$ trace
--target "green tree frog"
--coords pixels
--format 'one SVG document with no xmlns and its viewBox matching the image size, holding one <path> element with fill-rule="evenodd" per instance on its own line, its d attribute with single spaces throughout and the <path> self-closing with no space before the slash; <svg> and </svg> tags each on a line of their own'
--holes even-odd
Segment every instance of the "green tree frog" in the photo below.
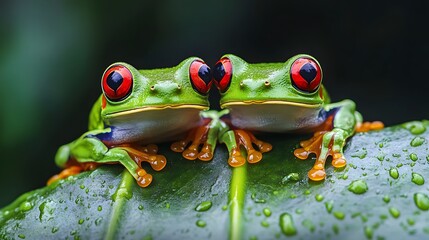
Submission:
<svg viewBox="0 0 429 240">
<path fill-rule="evenodd" d="M 220 141 L 226 143 L 230 153 L 229 164 L 234 167 L 243 165 L 246 160 L 239 151 L 241 145 L 247 150 L 247 162 L 252 163 L 259 162 L 262 158 L 262 153 L 270 151 L 273 146 L 256 138 L 252 133 L 264 132 L 269 133 L 296 133 L 315 132 L 312 138 L 300 143 L 301 148 L 295 150 L 294 155 L 300 159 L 307 159 L 310 153 L 315 153 L 317 158 L 313 168 L 308 172 L 308 176 L 311 180 L 318 181 L 325 179 L 325 162 L 328 156 L 332 156 L 332 164 L 336 169 L 346 166 L 346 160 L 343 155 L 343 149 L 346 139 L 358 131 L 364 131 L 382 128 L 383 124 L 379 122 L 368 123 L 362 124 L 362 117 L 355 109 L 355 103 L 349 99 L 336 103 L 331 103 L 327 92 L 322 84 L 322 70 L 317 60 L 311 56 L 302 54 L 294 56 L 283 63 L 270 63 L 250 64 L 235 55 L 228 54 L 223 56 L 216 64 L 213 69 L 214 80 L 221 94 L 220 103 L 221 108 L 229 110 L 230 114 L 222 118 L 232 130 L 224 132 L 220 137 Z"/>
<path fill-rule="evenodd" d="M 89 130 L 76 140 L 59 148 L 55 158 L 56 164 L 61 167 L 66 169 L 49 180 L 48 184 L 56 180 L 79 173 L 83 170 L 94 168 L 97 164 L 120 163 L 127 169 L 141 187 L 147 187 L 152 181 L 152 176 L 141 167 L 142 162 L 148 162 L 154 170 L 159 171 L 165 167 L 167 161 L 163 155 L 158 155 L 156 143 L 175 140 L 188 132 L 195 134 L 196 129 L 205 129 L 204 120 L 200 115 L 200 111 L 208 109 L 209 104 L 207 95 L 212 84 L 212 76 L 210 68 L 199 58 L 191 57 L 181 62 L 178 66 L 170 68 L 146 70 L 138 70 L 126 63 L 120 62 L 113 64 L 106 69 L 101 80 L 102 93 L 92 108 L 89 118 Z M 207 143 L 205 148 L 196 153 L 202 159 L 212 157 L 212 151 Z M 201 139 L 200 143 L 208 140 Z"/>
</svg>

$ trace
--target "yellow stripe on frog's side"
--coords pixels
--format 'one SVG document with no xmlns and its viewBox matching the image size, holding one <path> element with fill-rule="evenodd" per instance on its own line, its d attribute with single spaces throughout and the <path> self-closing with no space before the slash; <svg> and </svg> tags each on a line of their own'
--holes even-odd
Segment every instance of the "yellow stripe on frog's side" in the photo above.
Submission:
<svg viewBox="0 0 429 240">
<path fill-rule="evenodd" d="M 126 115 L 138 113 L 148 111 L 153 111 L 169 109 L 193 109 L 206 110 L 210 108 L 207 106 L 198 105 L 194 105 L 188 104 L 190 105 L 183 104 L 185 105 L 166 105 L 150 106 L 127 110 L 115 113 L 108 114 L 104 117 L 107 118 L 112 118 Z"/>
<path fill-rule="evenodd" d="M 302 107 L 307 108 L 321 108 L 322 106 L 322 104 L 310 104 L 294 102 L 287 101 L 273 100 L 266 101 L 262 100 L 251 100 L 247 101 L 241 101 L 227 102 L 223 104 L 221 104 L 221 108 L 224 108 L 229 106 L 244 105 L 248 105 L 257 104 L 261 105 L 265 104 L 270 105 L 286 105 Z"/>
</svg>

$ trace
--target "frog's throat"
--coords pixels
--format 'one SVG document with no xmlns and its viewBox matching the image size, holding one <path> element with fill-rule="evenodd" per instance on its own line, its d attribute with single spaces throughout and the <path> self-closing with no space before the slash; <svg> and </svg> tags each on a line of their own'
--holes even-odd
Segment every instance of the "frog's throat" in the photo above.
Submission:
<svg viewBox="0 0 429 240">
<path fill-rule="evenodd" d="M 247 101 L 234 101 L 228 102 L 221 104 L 221 109 L 231 106 L 237 106 L 242 105 L 240 106 L 247 105 L 283 105 L 296 106 L 306 108 L 321 108 L 323 104 L 318 103 L 314 104 L 302 103 L 288 101 L 276 100 L 270 100 L 266 101 L 262 100 L 249 100 Z"/>
<path fill-rule="evenodd" d="M 165 105 L 149 106 L 137 108 L 129 110 L 119 111 L 121 112 L 110 113 L 105 115 L 105 118 L 112 118 L 120 116 L 129 115 L 142 112 L 151 111 L 156 111 L 168 109 L 187 109 L 206 110 L 210 108 L 208 106 L 198 105 L 186 104 L 182 104 L 184 105 Z"/>
</svg>

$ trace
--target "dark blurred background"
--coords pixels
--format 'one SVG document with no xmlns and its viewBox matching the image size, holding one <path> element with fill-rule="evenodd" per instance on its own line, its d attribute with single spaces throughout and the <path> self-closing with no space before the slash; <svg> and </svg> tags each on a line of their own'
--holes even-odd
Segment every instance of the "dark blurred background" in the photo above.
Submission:
<svg viewBox="0 0 429 240">
<path fill-rule="evenodd" d="M 402 1 L 398 3 L 383 1 L 294 1 L 221 0 L 215 1 L 166 0 L 162 1 L 117 1 L 113 3 L 86 1 L 13 1 L 2 3 L 0 10 L 0 141 L 1 145 L 0 170 L 0 207 L 4 206 L 24 192 L 44 186 L 47 179 L 59 171 L 54 162 L 54 155 L 59 146 L 73 140 L 86 131 L 89 111 L 93 103 L 101 92 L 99 84 L 102 73 L 109 64 L 118 61 L 125 61 L 139 68 L 153 68 L 174 66 L 189 56 L 199 56 L 212 65 L 225 53 L 233 53 L 250 62 L 282 62 L 297 53 L 309 53 L 318 59 L 324 71 L 324 83 L 334 102 L 346 98 L 353 99 L 366 120 L 382 120 L 389 126 L 412 120 L 429 119 L 428 97 L 429 47 L 427 15 L 429 11 L 428 1 Z"/>
</svg>

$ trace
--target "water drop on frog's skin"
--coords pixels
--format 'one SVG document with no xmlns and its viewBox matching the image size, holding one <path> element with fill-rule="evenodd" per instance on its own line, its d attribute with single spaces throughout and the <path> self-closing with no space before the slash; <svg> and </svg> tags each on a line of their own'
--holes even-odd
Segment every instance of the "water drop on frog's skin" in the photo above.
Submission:
<svg viewBox="0 0 429 240">
<path fill-rule="evenodd" d="M 415 137 L 410 143 L 411 146 L 413 147 L 417 147 L 421 145 L 425 142 L 425 138 L 421 137 Z"/>
<path fill-rule="evenodd" d="M 391 217 L 398 218 L 400 215 L 400 211 L 397 209 L 393 207 L 390 207 L 389 209 L 389 213 L 393 216 Z"/>
<path fill-rule="evenodd" d="M 287 236 L 291 236 L 296 234 L 297 232 L 296 228 L 294 225 L 294 223 L 291 215 L 287 213 L 284 213 L 280 215 L 280 219 L 279 224 L 282 232 Z"/>
<path fill-rule="evenodd" d="M 205 211 L 209 210 L 212 206 L 212 202 L 210 201 L 205 201 L 201 203 L 197 206 L 196 206 L 195 210 L 199 212 Z"/>
<path fill-rule="evenodd" d="M 361 180 L 355 180 L 348 186 L 348 190 L 356 194 L 361 194 L 365 193 L 368 189 L 368 187 L 365 181 Z"/>
<path fill-rule="evenodd" d="M 196 223 L 197 226 L 202 228 L 206 226 L 206 222 L 202 220 L 198 220 Z"/>
<path fill-rule="evenodd" d="M 417 173 L 414 173 L 413 171 L 412 176 L 412 182 L 418 185 L 422 185 L 424 184 L 424 180 L 423 176 Z"/>
<path fill-rule="evenodd" d="M 429 198 L 426 194 L 422 193 L 415 193 L 414 196 L 414 201 L 416 206 L 420 209 L 425 211 L 429 210 Z"/>
<path fill-rule="evenodd" d="M 397 179 L 399 177 L 399 173 L 397 168 L 391 168 L 389 171 L 390 176 L 395 179 Z"/>
</svg>

